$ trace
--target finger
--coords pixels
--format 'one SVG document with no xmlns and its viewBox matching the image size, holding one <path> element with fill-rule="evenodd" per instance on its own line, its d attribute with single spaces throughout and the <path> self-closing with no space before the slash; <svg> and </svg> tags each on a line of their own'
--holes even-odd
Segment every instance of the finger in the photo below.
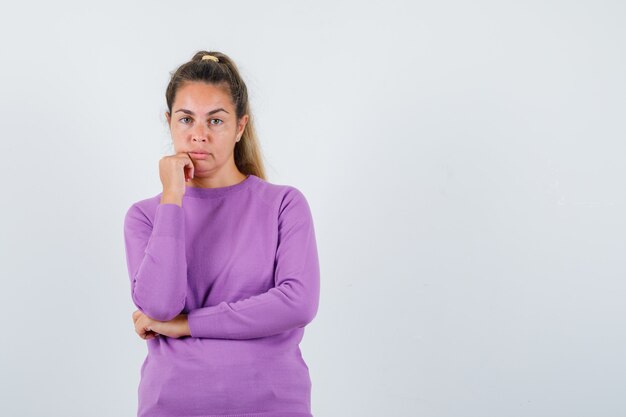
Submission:
<svg viewBox="0 0 626 417">
<path fill-rule="evenodd" d="M 143 328 L 138 328 L 140 329 L 136 329 L 136 333 L 143 339 L 147 339 L 152 337 L 153 335 L 154 337 L 155 332 L 149 331 L 147 331 Z"/>
<path fill-rule="evenodd" d="M 149 331 L 145 333 L 144 338 L 146 340 L 153 339 L 160 335 L 159 334 L 152 331 Z"/>
<path fill-rule="evenodd" d="M 146 326 L 145 328 L 144 326 L 144 330 L 145 334 L 150 335 L 154 335 L 152 334 L 156 333 L 150 326 Z"/>
<path fill-rule="evenodd" d="M 150 325 L 148 320 L 147 320 L 145 315 L 143 315 L 134 323 L 136 333 L 141 337 L 144 338 L 147 332 L 147 329 Z"/>
<path fill-rule="evenodd" d="M 138 321 L 142 319 L 143 315 L 144 314 L 140 313 L 133 316 L 133 321 L 136 326 L 138 322 Z"/>
<path fill-rule="evenodd" d="M 187 155 L 187 160 L 185 164 L 184 169 L 186 174 L 186 178 L 190 179 L 194 178 L 194 173 L 195 167 L 193 163 L 193 161 L 188 153 L 185 153 L 186 157 Z"/>
<path fill-rule="evenodd" d="M 188 163 L 188 167 L 190 171 L 190 178 L 194 179 L 194 175 L 195 167 L 193 161 L 188 153 L 187 155 L 189 159 Z"/>
</svg>

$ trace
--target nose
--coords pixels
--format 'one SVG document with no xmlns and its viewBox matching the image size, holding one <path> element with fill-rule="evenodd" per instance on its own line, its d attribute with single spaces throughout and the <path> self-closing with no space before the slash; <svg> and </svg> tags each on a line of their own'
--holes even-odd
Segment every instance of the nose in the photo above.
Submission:
<svg viewBox="0 0 626 417">
<path fill-rule="evenodd" d="M 203 126 L 198 126 L 192 133 L 192 141 L 197 142 L 206 142 L 208 139 L 208 128 L 207 128 Z"/>
</svg>

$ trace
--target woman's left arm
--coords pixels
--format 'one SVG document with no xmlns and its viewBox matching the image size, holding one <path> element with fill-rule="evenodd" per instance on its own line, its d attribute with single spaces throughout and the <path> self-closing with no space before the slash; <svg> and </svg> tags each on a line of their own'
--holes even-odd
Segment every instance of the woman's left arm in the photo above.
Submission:
<svg viewBox="0 0 626 417">
<path fill-rule="evenodd" d="M 292 186 L 283 200 L 279 211 L 278 228 L 278 243 L 276 255 L 275 285 L 266 292 L 233 302 L 224 301 L 216 305 L 190 310 L 187 317 L 191 337 L 230 339 L 249 339 L 270 336 L 304 326 L 312 321 L 318 311 L 320 290 L 320 272 L 314 225 L 309 205 L 303 194 Z"/>
</svg>

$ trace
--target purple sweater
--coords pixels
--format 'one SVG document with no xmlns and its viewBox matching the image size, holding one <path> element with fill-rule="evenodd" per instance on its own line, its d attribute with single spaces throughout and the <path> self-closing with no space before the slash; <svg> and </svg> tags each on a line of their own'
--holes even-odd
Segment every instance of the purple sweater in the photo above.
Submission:
<svg viewBox="0 0 626 417">
<path fill-rule="evenodd" d="M 176 338 L 161 336 L 147 341 L 147 355 L 141 368 L 138 392 L 138 417 L 311 417 L 311 379 L 299 346 L 306 325 L 312 321 L 319 309 L 320 273 L 312 214 L 304 195 L 294 186 L 272 184 L 254 175 L 250 175 L 240 183 L 220 188 L 200 188 L 187 186 L 181 205 L 160 203 L 161 194 L 134 203 L 127 212 L 124 222 L 124 236 L 132 299 L 137 308 L 155 320 L 167 321 L 182 313 L 187 314 L 191 336 Z"/>
</svg>

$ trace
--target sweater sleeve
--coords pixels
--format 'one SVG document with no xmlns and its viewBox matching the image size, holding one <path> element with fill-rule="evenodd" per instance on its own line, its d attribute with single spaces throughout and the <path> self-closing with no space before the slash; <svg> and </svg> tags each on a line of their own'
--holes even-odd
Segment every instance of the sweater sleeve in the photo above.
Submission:
<svg viewBox="0 0 626 417">
<path fill-rule="evenodd" d="M 293 187 L 282 201 L 278 221 L 278 241 L 275 259 L 274 286 L 266 292 L 233 302 L 223 301 L 216 305 L 191 310 L 188 314 L 188 324 L 191 336 L 201 338 L 236 339 L 249 339 L 269 336 L 304 326 L 313 320 L 318 310 L 320 286 L 320 274 L 313 220 L 309 206 L 303 194 Z"/>
<path fill-rule="evenodd" d="M 153 222 L 151 222 L 137 204 L 133 204 L 127 212 L 124 222 L 124 234 L 127 264 L 131 287 L 131 296 L 135 305 L 148 316 L 158 321 L 168 321 L 179 315 L 185 306 L 187 286 L 187 267 L 185 249 L 184 224 L 184 212 L 181 206 L 171 203 L 157 205 Z"/>
</svg>

